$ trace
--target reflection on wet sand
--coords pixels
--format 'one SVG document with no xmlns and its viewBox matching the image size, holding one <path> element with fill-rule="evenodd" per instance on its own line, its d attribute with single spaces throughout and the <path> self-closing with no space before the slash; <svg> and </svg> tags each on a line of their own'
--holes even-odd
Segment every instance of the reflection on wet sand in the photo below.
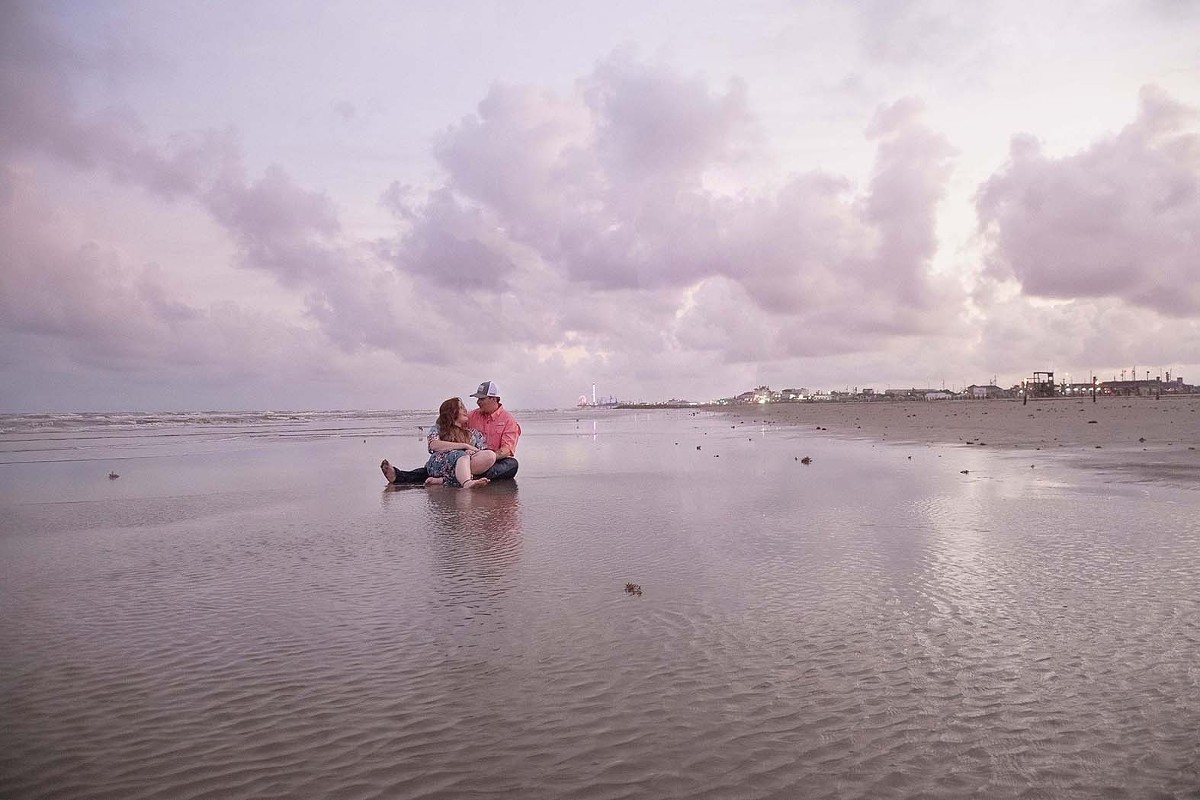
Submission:
<svg viewBox="0 0 1200 800">
<path fill-rule="evenodd" d="M 522 536 L 521 514 L 518 487 L 514 481 L 503 481 L 480 489 L 468 490 L 432 486 L 426 493 L 426 526 L 433 534 L 435 571 L 451 580 L 452 593 L 484 591 L 488 596 L 507 592 L 511 572 L 520 556 Z"/>
<path fill-rule="evenodd" d="M 518 487 L 515 481 L 510 480 L 494 483 L 482 488 L 465 490 L 445 487 L 430 487 L 426 492 L 432 523 L 439 528 L 464 532 L 487 533 L 493 538 L 511 538 L 520 536 L 520 509 Z"/>
</svg>

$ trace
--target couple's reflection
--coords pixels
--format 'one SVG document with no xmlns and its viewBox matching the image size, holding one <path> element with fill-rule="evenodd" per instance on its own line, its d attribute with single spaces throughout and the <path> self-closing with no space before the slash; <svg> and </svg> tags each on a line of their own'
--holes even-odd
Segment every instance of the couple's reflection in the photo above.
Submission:
<svg viewBox="0 0 1200 800">
<path fill-rule="evenodd" d="M 521 555 L 522 529 L 518 487 L 514 481 L 499 481 L 478 489 L 460 489 L 445 487 L 430 487 L 426 493 L 429 527 L 434 536 L 433 552 L 436 570 L 450 579 L 451 592 L 456 594 L 464 590 L 493 596 L 507 592 L 511 581 L 509 574 Z"/>
</svg>

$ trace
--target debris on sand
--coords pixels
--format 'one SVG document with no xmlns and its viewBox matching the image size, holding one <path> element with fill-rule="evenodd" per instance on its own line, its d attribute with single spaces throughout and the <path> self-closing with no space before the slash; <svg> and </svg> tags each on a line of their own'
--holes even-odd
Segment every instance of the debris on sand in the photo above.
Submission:
<svg viewBox="0 0 1200 800">
<path fill-rule="evenodd" d="M 117 473 L 113 472 L 108 473 L 108 477 L 110 480 L 114 480 L 120 477 Z"/>
<path fill-rule="evenodd" d="M 641 586 L 628 581 L 625 585 L 625 592 L 630 595 L 638 596 L 642 596 L 643 592 Z"/>
<path fill-rule="evenodd" d="M 807 465 L 812 463 L 812 459 L 810 457 L 806 456 L 801 459 L 800 458 L 800 463 Z"/>
</svg>

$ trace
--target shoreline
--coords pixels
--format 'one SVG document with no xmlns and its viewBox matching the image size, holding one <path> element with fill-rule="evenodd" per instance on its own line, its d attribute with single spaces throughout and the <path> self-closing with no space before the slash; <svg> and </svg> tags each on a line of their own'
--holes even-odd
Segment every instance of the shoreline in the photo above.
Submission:
<svg viewBox="0 0 1200 800">
<path fill-rule="evenodd" d="M 1112 397 L 1097 400 L 1072 398 L 1032 400 L 1027 405 L 1018 400 L 961 400 L 788 403 L 736 406 L 704 406 L 702 410 L 719 412 L 739 420 L 820 431 L 823 435 L 869 439 L 882 442 L 978 446 L 1007 451 L 1041 451 L 1080 458 L 1090 468 L 1127 475 L 1135 480 L 1150 480 L 1195 488 L 1200 485 L 1200 394 L 1164 398 Z"/>
</svg>

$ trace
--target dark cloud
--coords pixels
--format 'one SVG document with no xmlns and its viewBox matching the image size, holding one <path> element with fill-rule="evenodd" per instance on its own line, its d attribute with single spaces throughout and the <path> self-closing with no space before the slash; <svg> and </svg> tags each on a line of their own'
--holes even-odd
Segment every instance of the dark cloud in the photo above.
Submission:
<svg viewBox="0 0 1200 800">
<path fill-rule="evenodd" d="M 980 187 L 975 203 L 988 246 L 987 275 L 997 279 L 1016 279 L 1027 295 L 1048 298 L 1112 297 L 1171 316 L 1192 315 L 1200 311 L 1200 157 L 1200 136 L 1184 127 L 1193 114 L 1153 86 L 1141 91 L 1141 110 L 1136 120 L 1112 138 L 1099 141 L 1080 153 L 1060 158 L 1047 157 L 1035 140 L 1025 136 L 1014 138 L 1009 163 Z"/>
<path fill-rule="evenodd" d="M 500 291 L 506 285 L 505 279 L 516 267 L 504 252 L 507 240 L 489 211 L 479 206 L 463 203 L 448 187 L 433 192 L 423 204 L 411 205 L 406 202 L 402 188 L 394 185 L 385 195 L 384 201 L 402 220 L 411 221 L 410 229 L 396 241 L 382 244 L 379 251 L 384 258 L 406 273 L 431 283 L 463 291 L 472 290 Z"/>
<path fill-rule="evenodd" d="M 271 166 L 260 180 L 248 185 L 236 177 L 222 177 L 202 198 L 216 219 L 229 230 L 241 247 L 244 264 L 271 272 L 286 286 L 296 286 L 329 279 L 339 266 L 340 256 L 330 243 L 341 231 L 333 204 L 325 195 L 301 188 L 279 167 Z"/>
</svg>

